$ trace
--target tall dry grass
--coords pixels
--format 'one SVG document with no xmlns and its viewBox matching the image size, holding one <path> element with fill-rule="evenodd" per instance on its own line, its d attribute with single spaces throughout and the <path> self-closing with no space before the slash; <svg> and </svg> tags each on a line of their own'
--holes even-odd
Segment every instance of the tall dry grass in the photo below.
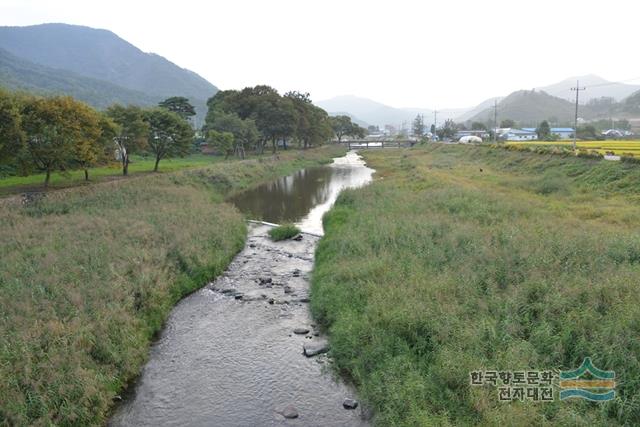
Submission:
<svg viewBox="0 0 640 427">
<path fill-rule="evenodd" d="M 0 425 L 102 425 L 114 398 L 136 375 L 145 360 L 154 333 L 158 331 L 172 306 L 184 295 L 198 288 L 221 272 L 236 252 L 242 248 L 246 233 L 244 219 L 232 206 L 223 202 L 225 195 L 299 168 L 325 162 L 342 151 L 329 147 L 310 151 L 282 153 L 278 158 L 268 157 L 239 162 L 219 163 L 206 168 L 102 184 L 51 193 L 43 200 L 27 206 L 11 200 L 0 205 Z"/>
<path fill-rule="evenodd" d="M 375 408 L 377 425 L 402 426 L 433 425 L 635 425 L 640 423 L 640 228 L 639 186 L 640 170 L 638 166 L 475 147 L 437 145 L 401 151 L 368 151 L 364 156 L 382 179 L 362 189 L 345 191 L 325 220 L 325 235 L 318 248 L 312 287 L 312 309 L 317 319 L 329 329 L 336 369 L 353 379 L 363 398 Z M 496 388 L 470 388 L 469 371 L 477 370 L 574 369 L 589 355 L 599 368 L 617 371 L 617 399 L 600 405 L 585 402 L 525 403 L 499 403 Z"/>
</svg>

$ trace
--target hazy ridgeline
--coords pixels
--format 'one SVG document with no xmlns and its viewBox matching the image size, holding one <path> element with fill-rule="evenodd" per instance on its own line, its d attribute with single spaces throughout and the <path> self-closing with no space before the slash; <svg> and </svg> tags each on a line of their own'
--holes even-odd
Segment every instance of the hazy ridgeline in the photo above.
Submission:
<svg viewBox="0 0 640 427">
<path fill-rule="evenodd" d="M 379 425 L 540 425 L 546 423 L 562 425 L 634 425 L 640 423 L 640 306 L 638 298 L 640 270 L 640 166 L 565 156 L 517 152 L 481 147 L 432 145 L 403 151 L 382 150 L 365 152 L 365 158 L 381 178 L 366 188 L 345 191 L 325 220 L 325 236 L 318 248 L 312 288 L 312 310 L 319 321 L 330 329 L 332 350 L 337 369 L 357 383 L 362 397 L 373 405 Z M 499 403 L 497 388 L 469 387 L 469 371 L 477 370 L 574 369 L 589 355 L 599 369 L 616 370 L 617 395 L 614 401 L 597 405 L 585 402 L 523 403 Z"/>
<path fill-rule="evenodd" d="M 124 385 L 136 376 L 145 359 L 153 334 L 158 331 L 172 306 L 184 295 L 200 287 L 222 271 L 235 253 L 243 247 L 246 230 L 243 218 L 235 208 L 222 202 L 225 195 L 300 168 L 326 162 L 345 151 L 334 146 L 314 150 L 283 152 L 279 157 L 219 163 L 209 167 L 176 173 L 148 176 L 51 193 L 41 201 L 23 207 L 16 199 L 0 201 L 0 332 L 0 425 L 91 425 L 103 423 L 114 396 L 121 392 Z"/>
</svg>

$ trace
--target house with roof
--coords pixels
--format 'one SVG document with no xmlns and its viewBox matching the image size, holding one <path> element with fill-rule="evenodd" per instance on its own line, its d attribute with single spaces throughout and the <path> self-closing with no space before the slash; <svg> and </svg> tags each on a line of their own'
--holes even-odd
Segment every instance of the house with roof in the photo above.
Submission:
<svg viewBox="0 0 640 427">
<path fill-rule="evenodd" d="M 556 135 L 558 139 L 565 140 L 573 138 L 575 132 L 573 128 L 565 127 L 555 127 L 550 129 L 551 135 Z M 536 128 L 523 128 L 524 131 L 536 132 Z"/>
<path fill-rule="evenodd" d="M 507 128 L 505 129 L 500 129 L 500 139 L 508 141 L 530 141 L 537 140 L 537 134 L 534 129 L 533 131 L 522 129 L 517 129 Z"/>
</svg>

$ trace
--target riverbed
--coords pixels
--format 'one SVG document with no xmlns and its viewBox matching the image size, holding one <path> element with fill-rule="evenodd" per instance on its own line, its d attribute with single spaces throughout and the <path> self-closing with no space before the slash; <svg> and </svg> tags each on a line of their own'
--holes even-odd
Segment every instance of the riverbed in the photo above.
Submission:
<svg viewBox="0 0 640 427">
<path fill-rule="evenodd" d="M 118 409 L 109 423 L 114 426 L 269 426 L 292 425 L 315 426 L 367 426 L 370 421 L 367 411 L 360 405 L 354 409 L 344 409 L 344 399 L 358 399 L 353 390 L 331 375 L 326 352 L 327 341 L 313 322 L 309 312 L 309 276 L 313 267 L 313 254 L 322 230 L 321 217 L 334 203 L 341 189 L 367 184 L 372 173 L 355 153 L 349 153 L 330 165 L 305 170 L 254 189 L 232 200 L 240 210 L 256 218 L 271 222 L 296 222 L 304 232 L 297 241 L 272 242 L 267 235 L 270 225 L 251 223 L 245 248 L 236 256 L 223 275 L 180 302 L 173 310 L 157 342 L 152 346 L 149 359 L 132 393 Z"/>
</svg>

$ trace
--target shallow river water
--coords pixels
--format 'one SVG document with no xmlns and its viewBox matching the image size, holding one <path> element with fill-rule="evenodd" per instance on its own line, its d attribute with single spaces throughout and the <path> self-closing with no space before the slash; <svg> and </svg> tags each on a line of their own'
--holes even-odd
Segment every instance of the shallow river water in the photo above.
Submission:
<svg viewBox="0 0 640 427">
<path fill-rule="evenodd" d="M 330 375 L 326 353 L 306 358 L 302 347 L 322 346 L 326 341 L 313 324 L 308 308 L 309 295 L 308 278 L 313 266 L 313 254 L 319 237 L 304 233 L 300 241 L 272 242 L 267 236 L 269 225 L 251 223 L 246 247 L 237 255 L 222 276 L 181 301 L 172 311 L 130 396 L 119 406 L 109 424 L 113 426 L 271 426 L 289 425 L 312 426 L 364 426 L 370 423 L 361 406 L 354 410 L 343 409 L 344 398 L 357 398 L 352 390 Z M 363 185 L 371 179 L 372 170 L 366 167 L 355 153 L 350 153 L 332 164 L 299 172 L 248 192 L 233 201 L 239 208 L 269 222 L 297 222 L 305 232 L 322 234 L 321 217 L 332 205 L 341 189 Z M 284 417 L 285 409 L 295 409 L 299 417 L 290 420 Z M 294 333 L 295 328 L 308 329 L 307 333 Z"/>
</svg>

